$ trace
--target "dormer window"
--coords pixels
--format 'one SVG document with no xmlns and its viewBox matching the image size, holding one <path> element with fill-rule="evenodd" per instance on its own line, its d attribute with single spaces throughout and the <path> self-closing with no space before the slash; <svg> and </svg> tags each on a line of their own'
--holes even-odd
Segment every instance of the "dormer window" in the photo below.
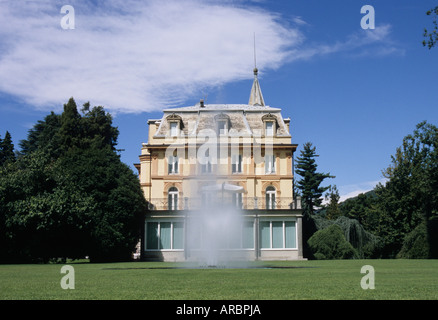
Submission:
<svg viewBox="0 0 438 320">
<path fill-rule="evenodd" d="M 168 133 L 170 137 L 175 137 L 179 136 L 181 128 L 182 128 L 182 118 L 174 113 L 166 117 L 169 127 L 169 131 Z"/>
<path fill-rule="evenodd" d="M 215 116 L 215 120 L 216 124 L 217 132 L 218 135 L 227 135 L 230 128 L 230 120 L 228 115 L 222 113 Z"/>
<path fill-rule="evenodd" d="M 275 125 L 273 121 L 266 121 L 265 124 L 265 135 L 268 136 L 273 136 L 274 134 L 274 125 Z"/>
<path fill-rule="evenodd" d="M 276 135 L 277 127 L 277 120 L 276 116 L 275 116 L 270 113 L 263 116 L 262 119 L 264 126 L 264 132 L 265 136 L 271 136 L 271 137 Z"/>
<path fill-rule="evenodd" d="M 170 136 L 174 137 L 177 136 L 178 136 L 179 128 L 179 123 L 177 122 L 170 122 Z"/>
<path fill-rule="evenodd" d="M 225 120 L 221 120 L 219 121 L 218 122 L 218 134 L 221 135 L 227 134 L 228 130 L 227 125 L 227 121 Z"/>
</svg>

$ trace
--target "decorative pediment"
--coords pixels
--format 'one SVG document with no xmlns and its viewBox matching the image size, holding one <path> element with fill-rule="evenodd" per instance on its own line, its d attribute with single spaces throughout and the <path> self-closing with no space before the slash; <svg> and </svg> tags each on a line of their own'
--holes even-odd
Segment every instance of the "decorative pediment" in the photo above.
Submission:
<svg viewBox="0 0 438 320">
<path fill-rule="evenodd" d="M 230 119 L 229 115 L 221 112 L 220 114 L 215 115 L 214 119 L 215 119 L 216 122 L 221 121 L 225 121 L 229 122 L 230 120 Z"/>
<path fill-rule="evenodd" d="M 271 114 L 272 113 L 267 113 L 269 114 L 264 114 L 266 115 L 262 116 L 262 121 L 277 121 L 277 117 L 276 116 Z"/>
<path fill-rule="evenodd" d="M 174 113 L 173 113 L 169 115 L 165 118 L 169 121 L 182 121 L 182 120 L 181 116 L 177 115 Z"/>
</svg>

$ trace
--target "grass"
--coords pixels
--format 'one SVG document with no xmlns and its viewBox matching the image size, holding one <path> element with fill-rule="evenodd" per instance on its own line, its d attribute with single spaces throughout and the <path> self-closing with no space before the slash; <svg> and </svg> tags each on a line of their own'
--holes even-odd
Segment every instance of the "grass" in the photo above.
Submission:
<svg viewBox="0 0 438 320">
<path fill-rule="evenodd" d="M 133 300 L 243 300 L 334 299 L 338 300 L 365 299 L 391 300 L 410 299 L 438 299 L 438 260 L 335 260 L 327 261 L 254 262 L 249 265 L 255 267 L 271 266 L 277 268 L 243 268 L 201 269 L 179 268 L 187 265 L 171 263 L 147 262 L 113 263 L 109 264 L 71 263 L 75 272 L 75 290 L 65 290 L 61 288 L 60 281 L 65 274 L 60 273 L 62 264 L 32 265 L 0 265 L 0 299 L 55 300 L 69 300 L 73 299 L 88 300 L 128 299 Z M 362 265 L 372 265 L 375 271 L 375 289 L 362 290 L 360 283 L 363 276 L 360 272 Z"/>
</svg>

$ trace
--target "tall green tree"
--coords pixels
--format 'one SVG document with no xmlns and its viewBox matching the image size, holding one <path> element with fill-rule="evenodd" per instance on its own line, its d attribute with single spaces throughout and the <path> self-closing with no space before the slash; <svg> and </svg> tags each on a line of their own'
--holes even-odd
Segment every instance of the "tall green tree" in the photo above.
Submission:
<svg viewBox="0 0 438 320">
<path fill-rule="evenodd" d="M 312 143 L 308 142 L 304 144 L 304 145 L 296 162 L 296 173 L 303 178 L 297 182 L 297 187 L 300 192 L 302 197 L 304 214 L 312 215 L 317 207 L 321 207 L 323 199 L 322 198 L 323 193 L 329 189 L 329 186 L 323 187 L 320 185 L 326 178 L 335 178 L 328 173 L 321 173 L 317 172 L 317 166 L 315 158 L 320 156 L 316 154 L 316 147 L 312 146 Z"/>
<path fill-rule="evenodd" d="M 4 140 L 0 138 L 0 166 L 6 163 L 6 162 L 10 162 L 15 161 L 16 157 L 15 158 L 14 147 L 10 133 L 6 131 Z"/>
<path fill-rule="evenodd" d="M 326 201 L 328 201 L 327 205 L 325 206 L 326 210 L 326 215 L 327 219 L 332 220 L 334 220 L 338 218 L 341 214 L 339 203 L 340 197 L 339 192 L 335 184 L 334 186 L 330 186 L 327 193 L 325 197 Z"/>
<path fill-rule="evenodd" d="M 331 174 L 326 174 L 317 172 L 317 166 L 315 158 L 319 156 L 316 153 L 316 147 L 313 147 L 311 143 L 307 141 L 304 145 L 296 162 L 296 173 L 302 177 L 296 184 L 296 186 L 302 198 L 303 214 L 303 255 L 309 258 L 313 258 L 313 253 L 308 245 L 308 241 L 310 238 L 317 230 L 313 215 L 316 208 L 321 207 L 323 193 L 330 187 L 322 187 L 321 184 L 326 178 L 332 178 Z"/>
<path fill-rule="evenodd" d="M 438 217 L 438 128 L 426 122 L 420 122 L 413 133 L 404 138 L 402 146 L 397 149 L 395 154 L 392 158 L 392 163 L 383 173 L 388 180 L 385 186 L 379 185 L 376 189 L 379 204 L 380 216 L 377 232 L 386 241 L 386 253 L 390 256 L 395 256 L 400 250 L 408 234 L 414 231 L 419 224 L 425 224 L 427 231 L 427 241 L 429 256 L 437 257 L 437 237 L 436 232 Z"/>
<path fill-rule="evenodd" d="M 87 245 L 91 242 L 88 236 L 88 226 L 92 220 L 92 213 L 95 207 L 95 200 L 81 191 L 68 177 L 63 174 L 64 170 L 60 163 L 51 159 L 48 154 L 41 150 L 36 150 L 30 154 L 19 158 L 16 162 L 3 169 L 0 175 L 0 201 L 2 222 L 0 226 L 3 245 L 0 248 L 0 262 L 28 262 L 47 261 L 51 258 L 62 257 L 78 258 L 87 255 Z"/>
<path fill-rule="evenodd" d="M 147 206 L 137 177 L 128 166 L 122 163 L 115 150 L 119 130 L 112 125 L 112 117 L 101 107 L 89 108 L 89 104 L 85 105 L 81 115 L 78 111 L 75 101 L 72 97 L 64 107 L 64 112 L 60 115 L 50 114 L 43 121 L 39 121 L 29 132 L 28 138 L 20 143 L 24 148 L 22 155 L 14 164 L 1 168 L 0 183 L 0 228 L 1 234 L 0 261 L 44 261 L 56 257 L 66 257 L 75 258 L 87 255 L 94 261 L 114 260 L 125 260 L 129 257 L 140 236 L 141 220 Z"/>
</svg>

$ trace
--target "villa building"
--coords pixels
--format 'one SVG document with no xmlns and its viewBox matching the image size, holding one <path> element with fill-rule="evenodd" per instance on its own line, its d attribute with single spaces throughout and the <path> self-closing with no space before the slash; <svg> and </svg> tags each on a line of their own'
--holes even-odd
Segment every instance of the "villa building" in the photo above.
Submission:
<svg viewBox="0 0 438 320">
<path fill-rule="evenodd" d="M 291 260 L 302 259 L 302 214 L 300 198 L 295 200 L 293 190 L 293 156 L 298 144 L 291 144 L 290 119 L 282 116 L 281 109 L 266 106 L 263 98 L 255 67 L 253 84 L 248 104 L 204 104 L 203 100 L 193 106 L 165 109 L 161 119 L 149 120 L 148 142 L 142 145 L 140 163 L 136 164 L 145 198 L 149 203 L 149 211 L 145 216 L 144 232 L 141 243 L 141 255 L 144 260 L 187 261 L 201 259 L 203 251 L 211 251 L 212 242 L 216 252 L 230 260 Z"/>
</svg>

